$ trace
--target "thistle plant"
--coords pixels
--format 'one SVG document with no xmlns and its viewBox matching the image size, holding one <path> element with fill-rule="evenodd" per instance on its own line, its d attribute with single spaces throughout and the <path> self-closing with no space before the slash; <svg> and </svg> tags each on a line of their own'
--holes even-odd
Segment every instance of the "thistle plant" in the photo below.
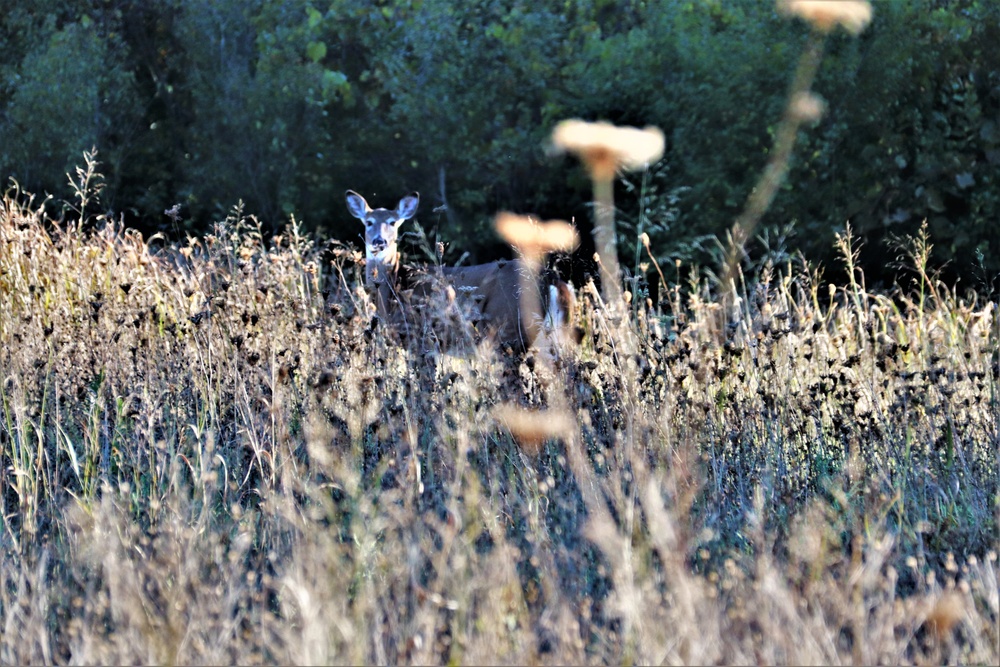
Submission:
<svg viewBox="0 0 1000 667">
<path fill-rule="evenodd" d="M 642 130 L 629 127 L 617 127 L 605 122 L 590 123 L 578 120 L 566 120 L 558 124 L 552 133 L 552 145 L 557 152 L 572 152 L 582 161 L 587 170 L 593 184 L 594 231 L 597 259 L 601 273 L 602 295 L 610 310 L 617 316 L 624 315 L 624 302 L 621 282 L 622 278 L 617 252 L 617 239 L 615 226 L 614 179 L 619 170 L 635 170 L 647 168 L 662 157 L 664 149 L 664 135 L 658 128 L 648 127 Z"/>
<path fill-rule="evenodd" d="M 853 35 L 858 35 L 871 21 L 871 7 L 867 0 L 778 0 L 777 6 L 780 13 L 805 20 L 812 28 L 793 76 L 783 117 L 777 129 L 771 155 L 742 212 L 733 224 L 728 237 L 728 248 L 720 288 L 725 301 L 722 313 L 731 313 L 736 300 L 736 282 L 745 247 L 787 176 L 798 132 L 804 123 L 818 123 L 824 110 L 824 104 L 811 90 L 821 62 L 826 37 L 837 27 L 842 27 Z"/>
</svg>

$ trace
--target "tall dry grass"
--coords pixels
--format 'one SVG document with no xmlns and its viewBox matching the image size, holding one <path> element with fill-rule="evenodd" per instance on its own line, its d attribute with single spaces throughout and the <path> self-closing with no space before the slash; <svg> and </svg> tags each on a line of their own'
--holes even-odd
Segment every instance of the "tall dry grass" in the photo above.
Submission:
<svg viewBox="0 0 1000 667">
<path fill-rule="evenodd" d="M 445 298 L 421 316 L 453 334 L 400 341 L 373 317 L 358 253 L 341 246 L 320 247 L 294 224 L 271 240 L 239 208 L 209 234 L 178 245 L 141 237 L 111 218 L 86 216 L 100 183 L 92 157 L 73 180 L 79 223 L 54 221 L 44 205 L 14 188 L 0 201 L 0 663 L 688 663 L 903 664 L 1000 662 L 997 544 L 1000 423 L 1000 317 L 996 305 L 936 281 L 925 232 L 902 244 L 910 276 L 889 292 L 867 290 L 849 228 L 838 240 L 849 280 L 827 285 L 814 270 L 789 263 L 742 274 L 744 247 L 786 174 L 797 131 L 823 111 L 809 91 L 825 35 L 840 22 L 856 33 L 871 17 L 868 3 L 781 2 L 778 6 L 815 24 L 762 185 L 731 232 L 731 250 L 716 285 L 698 276 L 661 287 L 664 300 L 655 310 L 637 289 L 582 287 L 576 316 L 585 333 L 580 347 L 536 350 L 521 359 L 483 345 L 456 357 L 445 346 L 473 338 L 462 313 Z M 595 205 L 604 269 L 613 273 L 615 229 L 609 176 L 595 177 Z M 600 148 L 612 171 L 628 162 Z"/>
<path fill-rule="evenodd" d="M 0 208 L 0 432 L 3 533 L 0 539 L 0 662 L 171 663 L 447 663 L 849 663 L 997 662 L 998 318 L 996 307 L 937 283 L 926 270 L 926 238 L 908 246 L 917 282 L 885 294 L 868 291 L 857 268 L 846 286 L 827 285 L 799 266 L 768 267 L 751 277 L 724 331 L 706 282 L 673 287 L 659 312 L 640 311 L 630 346 L 602 315 L 597 289 L 584 288 L 580 300 L 584 344 L 554 357 L 537 353 L 515 360 L 486 347 L 463 357 L 402 347 L 373 320 L 352 253 L 321 248 L 294 227 L 265 244 L 252 220 L 236 212 L 209 235 L 178 246 L 143 239 L 111 220 L 89 220 L 90 230 L 51 221 L 41 206 L 12 191 Z M 533 443 L 516 420 L 521 411 L 542 411 L 543 431 Z"/>
</svg>

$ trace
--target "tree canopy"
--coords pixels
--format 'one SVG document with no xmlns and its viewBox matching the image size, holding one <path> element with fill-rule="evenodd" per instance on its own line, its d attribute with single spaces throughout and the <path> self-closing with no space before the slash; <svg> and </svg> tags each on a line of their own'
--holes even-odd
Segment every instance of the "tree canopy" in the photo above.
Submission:
<svg viewBox="0 0 1000 667">
<path fill-rule="evenodd" d="M 97 147 L 107 185 L 100 203 L 144 231 L 179 231 L 164 211 L 180 203 L 182 232 L 201 232 L 239 201 L 274 230 L 294 215 L 314 230 L 351 241 L 359 232 L 343 206 L 343 192 L 350 187 L 387 206 L 412 189 L 423 193 L 422 225 L 478 256 L 501 248 L 488 223 L 499 208 L 576 220 L 587 230 L 589 196 L 584 172 L 570 159 L 547 156 L 546 139 L 558 120 L 575 117 L 662 128 L 667 136 L 666 158 L 643 178 L 619 184 L 622 230 L 642 215 L 659 259 L 706 260 L 706 240 L 723 233 L 741 209 L 768 153 L 807 26 L 778 15 L 774 5 L 756 0 L 556 0 L 530 3 L 511 0 L 334 0 L 304 3 L 287 0 L 36 0 L 0 10 L 0 178 L 13 178 L 28 192 L 61 194 L 83 151 Z M 815 260 L 830 259 L 834 234 L 849 221 L 881 267 L 892 254 L 884 239 L 915 232 L 926 218 L 938 262 L 948 262 L 957 274 L 985 280 L 1000 271 L 1000 193 L 995 185 L 1000 148 L 1000 6 L 987 0 L 918 0 L 876 3 L 873 25 L 859 38 L 831 37 L 815 89 L 826 100 L 827 112 L 817 126 L 802 133 L 788 181 L 763 221 L 762 235 L 792 227 L 788 245 Z"/>
</svg>

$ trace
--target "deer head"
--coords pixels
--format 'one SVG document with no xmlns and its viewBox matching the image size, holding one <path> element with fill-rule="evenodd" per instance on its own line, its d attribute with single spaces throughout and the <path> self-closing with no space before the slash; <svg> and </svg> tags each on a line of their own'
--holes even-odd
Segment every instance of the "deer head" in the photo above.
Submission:
<svg viewBox="0 0 1000 667">
<path fill-rule="evenodd" d="M 362 221 L 365 226 L 366 259 L 386 265 L 396 265 L 398 253 L 397 247 L 398 229 L 401 224 L 415 215 L 419 204 L 419 193 L 415 192 L 403 197 L 394 210 L 382 208 L 372 209 L 363 196 L 349 189 L 346 193 L 347 207 L 352 216 Z"/>
</svg>

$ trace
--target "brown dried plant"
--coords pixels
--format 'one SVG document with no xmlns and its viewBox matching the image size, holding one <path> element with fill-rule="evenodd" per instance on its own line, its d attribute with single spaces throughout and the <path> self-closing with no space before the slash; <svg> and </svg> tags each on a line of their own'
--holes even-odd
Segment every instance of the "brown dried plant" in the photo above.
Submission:
<svg viewBox="0 0 1000 667">
<path fill-rule="evenodd" d="M 39 202 L 15 189 L 0 201 L 0 662 L 5 663 L 721 663 L 998 664 L 997 450 L 1000 314 L 995 303 L 942 284 L 928 268 L 929 242 L 917 238 L 909 248 L 918 283 L 878 293 L 866 288 L 849 231 L 840 236 L 849 282 L 825 285 L 809 268 L 772 266 L 746 278 L 739 327 L 721 330 L 710 284 L 696 276 L 672 300 L 670 321 L 636 303 L 640 325 L 599 326 L 606 313 L 595 290 L 584 288 L 579 308 L 589 339 L 553 362 L 534 352 L 513 359 L 487 352 L 460 358 L 399 345 L 374 324 L 365 303 L 360 257 L 350 250 L 324 251 L 294 224 L 278 237 L 265 239 L 256 220 L 237 209 L 206 236 L 176 243 L 143 238 L 109 218 L 62 227 Z M 525 244 L 571 245 L 566 227 L 515 223 L 511 237 Z"/>
</svg>

